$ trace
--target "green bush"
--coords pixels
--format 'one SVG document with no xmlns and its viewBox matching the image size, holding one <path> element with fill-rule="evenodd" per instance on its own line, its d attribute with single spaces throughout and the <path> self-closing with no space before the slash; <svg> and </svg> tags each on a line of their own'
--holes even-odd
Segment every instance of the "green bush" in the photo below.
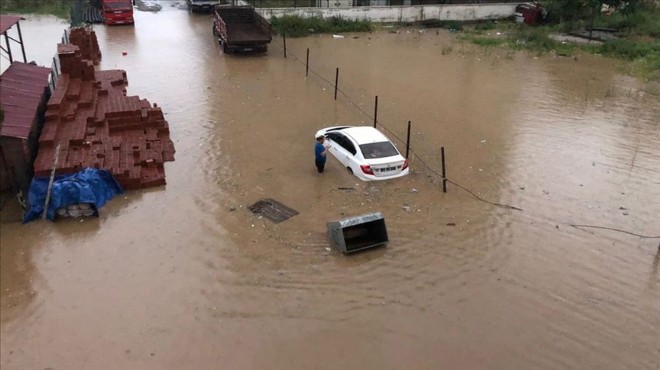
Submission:
<svg viewBox="0 0 660 370">
<path fill-rule="evenodd" d="M 643 42 L 636 42 L 623 39 L 605 42 L 601 48 L 601 53 L 606 55 L 628 60 L 632 60 L 649 57 L 660 56 L 660 41 L 650 42 L 647 43 Z"/>
<path fill-rule="evenodd" d="M 19 0 L 5 0 L 0 2 L 0 11 L 4 14 L 5 12 L 9 13 L 28 14 L 51 14 L 64 19 L 69 19 L 70 8 L 73 3 L 71 0 L 62 1 L 42 0 L 21 1 Z"/>
<path fill-rule="evenodd" d="M 323 19 L 318 17 L 304 18 L 297 16 L 283 16 L 281 17 L 272 17 L 271 22 L 273 28 L 277 33 L 292 37 L 303 37 L 315 33 L 330 33 L 353 32 L 371 32 L 373 28 L 371 23 L 365 20 L 357 21 L 346 20 L 339 17 L 334 17 L 327 19 Z"/>
<path fill-rule="evenodd" d="M 426 19 L 420 22 L 420 26 L 423 28 L 443 28 L 445 24 L 445 22 L 438 19 Z"/>
<path fill-rule="evenodd" d="M 441 28 L 451 30 L 462 30 L 463 28 L 462 23 L 455 21 L 444 21 L 437 19 L 428 19 L 418 22 L 422 28 Z M 412 24 L 409 25 L 412 26 Z"/>
<path fill-rule="evenodd" d="M 550 51 L 556 49 L 561 43 L 553 40 L 548 36 L 547 31 L 541 28 L 531 28 L 522 26 L 511 35 L 511 43 L 514 48 L 522 49 L 520 48 L 533 49 L 539 51 Z"/>
<path fill-rule="evenodd" d="M 490 30 L 495 29 L 496 26 L 494 22 L 490 21 L 486 21 L 488 22 L 481 22 L 476 24 L 475 27 L 476 30 Z"/>
<path fill-rule="evenodd" d="M 477 37 L 475 37 L 471 39 L 472 43 L 473 43 L 480 46 L 488 47 L 497 46 L 503 44 L 507 42 L 507 40 L 502 38 Z"/>
<path fill-rule="evenodd" d="M 594 22 L 595 27 L 600 27 L 616 29 L 627 35 L 638 36 L 649 36 L 657 38 L 660 37 L 660 11 L 654 11 L 652 12 L 638 12 L 626 15 L 620 13 L 616 13 L 609 16 L 599 16 Z"/>
</svg>

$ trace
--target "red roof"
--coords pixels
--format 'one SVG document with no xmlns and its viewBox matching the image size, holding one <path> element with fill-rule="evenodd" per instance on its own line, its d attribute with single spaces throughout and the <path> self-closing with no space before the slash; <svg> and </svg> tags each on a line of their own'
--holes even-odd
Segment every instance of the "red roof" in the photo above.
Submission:
<svg viewBox="0 0 660 370">
<path fill-rule="evenodd" d="M 18 16 L 17 16 L 0 15 L 0 34 L 4 34 L 5 32 L 16 24 L 21 20 L 24 20 L 25 18 Z"/>
<path fill-rule="evenodd" d="M 0 77 L 0 104 L 4 113 L 4 118 L 0 126 L 0 136 L 20 138 L 28 138 L 41 101 L 44 93 L 48 85 L 48 78 L 51 70 L 47 68 L 19 62 L 14 62 L 9 67 Z"/>
</svg>

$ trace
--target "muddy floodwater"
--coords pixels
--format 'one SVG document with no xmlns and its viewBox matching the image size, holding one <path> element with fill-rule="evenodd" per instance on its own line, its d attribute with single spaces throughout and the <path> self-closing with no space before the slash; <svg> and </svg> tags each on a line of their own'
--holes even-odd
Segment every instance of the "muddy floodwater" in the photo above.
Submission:
<svg viewBox="0 0 660 370">
<path fill-rule="evenodd" d="M 285 59 L 281 37 L 275 37 L 266 55 L 223 55 L 211 32 L 211 18 L 168 5 L 158 13 L 136 12 L 135 27 L 94 26 L 103 56 L 100 69 L 126 69 L 129 91 L 163 107 L 177 151 L 175 162 L 166 163 L 167 187 L 130 192 L 107 203 L 98 219 L 1 224 L 1 369 L 660 369 L 660 98 L 646 92 L 644 83 L 621 74 L 615 61 L 587 55 L 572 57 L 538 56 L 462 44 L 445 31 L 392 28 L 370 34 L 327 35 L 288 40 Z M 314 133 L 321 127 L 342 124 L 373 124 L 374 96 L 379 96 L 378 123 L 405 153 L 406 125 L 411 120 L 411 175 L 388 182 L 360 182 L 330 157 L 325 173 L 317 175 L 313 160 Z M 383 212 L 390 240 L 389 246 L 348 257 L 330 247 L 326 222 L 370 212 Z M 22 22 L 29 57 L 49 66 L 64 25 L 52 17 Z M 278 225 L 252 214 L 246 207 L 263 198 L 274 198 L 300 213 Z M 448 193 L 441 192 L 440 147 L 446 150 Z M 335 68 L 339 68 L 339 94 L 334 101 Z M 310 76 L 305 76 L 306 48 L 310 50 Z"/>
</svg>

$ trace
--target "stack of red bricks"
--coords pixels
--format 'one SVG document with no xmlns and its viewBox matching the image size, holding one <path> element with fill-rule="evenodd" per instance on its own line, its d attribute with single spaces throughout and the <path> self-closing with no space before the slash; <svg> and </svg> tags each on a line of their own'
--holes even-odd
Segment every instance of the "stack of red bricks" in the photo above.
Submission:
<svg viewBox="0 0 660 370">
<path fill-rule="evenodd" d="M 126 96 L 127 77 L 124 70 L 95 71 L 92 61 L 83 57 L 80 47 L 72 44 L 60 45 L 58 49 L 62 72 L 47 107 L 45 124 L 39 142 L 39 151 L 35 164 L 35 176 L 48 176 L 55 166 L 57 174 L 74 173 L 88 167 L 109 170 L 125 189 L 135 189 L 165 184 L 164 161 L 174 161 L 175 148 L 169 136 L 169 127 L 161 109 L 136 96 Z M 86 34 L 94 39 L 94 43 L 72 33 L 69 40 L 89 45 L 96 44 L 95 35 Z M 59 146 L 57 165 L 55 160 Z"/>
<path fill-rule="evenodd" d="M 96 35 L 92 29 L 88 27 L 78 27 L 74 28 L 71 28 L 69 32 L 69 43 L 79 47 L 83 58 L 91 61 L 95 65 L 99 65 L 101 58 L 101 54 Z"/>
</svg>

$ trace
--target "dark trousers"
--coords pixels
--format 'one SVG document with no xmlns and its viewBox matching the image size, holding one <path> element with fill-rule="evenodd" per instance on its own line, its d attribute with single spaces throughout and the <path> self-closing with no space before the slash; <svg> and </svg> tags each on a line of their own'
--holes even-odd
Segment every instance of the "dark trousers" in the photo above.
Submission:
<svg viewBox="0 0 660 370">
<path fill-rule="evenodd" d="M 324 172 L 325 160 L 321 161 L 317 160 L 315 160 L 315 162 L 318 172 L 320 173 Z"/>
</svg>

